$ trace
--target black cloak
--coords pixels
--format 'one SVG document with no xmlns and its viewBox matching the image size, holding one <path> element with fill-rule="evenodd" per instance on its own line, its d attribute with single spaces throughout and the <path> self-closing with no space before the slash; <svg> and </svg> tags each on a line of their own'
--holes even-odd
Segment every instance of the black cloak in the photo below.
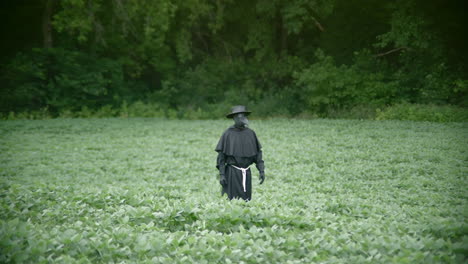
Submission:
<svg viewBox="0 0 468 264">
<path fill-rule="evenodd" d="M 257 153 L 261 151 L 261 145 L 254 131 L 248 128 L 242 128 L 242 129 L 232 126 L 226 130 L 221 137 L 216 147 L 215 151 L 224 153 L 224 154 L 229 156 L 244 157 L 251 157 L 257 155 Z"/>
<path fill-rule="evenodd" d="M 222 194 L 226 193 L 229 199 L 240 198 L 247 200 L 251 200 L 251 171 L 247 169 L 246 180 L 246 188 L 245 192 L 242 182 L 242 171 L 234 167 L 245 168 L 249 167 L 252 163 L 256 163 L 256 167 L 260 172 L 264 172 L 264 164 L 262 157 L 261 145 L 254 131 L 248 128 L 238 128 L 234 126 L 230 126 L 222 135 L 215 149 L 218 153 L 217 163 L 217 167 L 222 175 L 224 175 L 228 184 L 222 187 Z"/>
</svg>

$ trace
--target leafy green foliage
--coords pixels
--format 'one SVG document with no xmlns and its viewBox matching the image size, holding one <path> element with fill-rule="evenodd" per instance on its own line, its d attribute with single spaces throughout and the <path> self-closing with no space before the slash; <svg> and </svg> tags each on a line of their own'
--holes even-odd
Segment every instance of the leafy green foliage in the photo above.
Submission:
<svg viewBox="0 0 468 264">
<path fill-rule="evenodd" d="M 267 180 L 261 187 L 255 180 L 253 202 L 221 199 L 215 164 L 216 153 L 212 150 L 228 121 L 186 121 L 140 118 L 136 119 L 61 119 L 34 121 L 0 121 L 0 210 L 1 262 L 21 263 L 26 262 L 106 263 L 111 262 L 186 263 L 214 263 L 218 262 L 273 263 L 462 263 L 466 262 L 467 236 L 466 125 L 461 123 L 440 124 L 402 121 L 284 120 L 254 121 L 252 125 L 264 146 Z M 253 171 L 254 180 L 259 175 Z"/>
<path fill-rule="evenodd" d="M 159 108 L 154 116 L 161 116 L 158 110 L 163 109 L 164 115 L 194 119 L 220 116 L 222 105 L 245 104 L 256 107 L 262 115 L 279 116 L 292 116 L 305 115 L 331 117 L 336 113 L 357 109 L 383 109 L 390 105 L 405 103 L 467 106 L 467 64 L 468 58 L 464 30 L 465 14 L 455 1 L 433 0 L 430 5 L 421 0 L 397 0 L 382 4 L 371 0 L 327 1 L 309 0 L 241 0 L 237 1 L 183 0 L 134 1 L 114 0 L 42 0 L 31 6 L 26 13 L 32 15 L 48 10 L 53 14 L 44 13 L 42 20 L 44 26 L 51 22 L 53 27 L 48 31 L 46 48 L 15 50 L 1 66 L 1 82 L 0 111 L 4 116 L 10 112 L 39 112 L 46 108 L 55 118 L 63 113 L 87 117 L 89 112 L 98 116 L 119 115 L 114 109 L 126 103 L 142 107 L 141 103 Z M 13 2 L 6 5 L 25 10 L 25 4 Z M 138 115 L 149 116 L 146 109 Z M 18 17 L 18 25 L 25 26 Z"/>
<path fill-rule="evenodd" d="M 382 108 L 375 105 L 371 106 L 359 105 L 348 108 L 328 108 L 326 112 L 320 115 L 305 111 L 297 115 L 293 116 L 288 112 L 287 103 L 287 97 L 278 97 L 284 101 L 279 102 L 277 97 L 267 97 L 263 99 L 263 103 L 258 105 L 253 105 L 255 112 L 255 116 L 259 118 L 286 117 L 295 117 L 303 119 L 314 119 L 325 116 L 334 119 L 400 120 L 404 120 L 438 122 L 468 122 L 468 110 L 461 107 L 445 105 L 441 106 L 437 105 L 422 105 L 402 103 Z M 99 118 L 120 117 L 124 118 L 133 117 L 152 117 L 172 119 L 199 120 L 197 119 L 224 119 L 226 112 L 226 108 L 225 104 L 213 104 L 202 107 L 196 107 L 191 106 L 175 110 L 152 103 L 145 103 L 140 101 L 130 104 L 124 101 L 120 107 L 114 107 L 110 104 L 94 110 L 85 106 L 76 111 L 65 110 L 60 112 L 58 116 L 54 115 L 46 108 L 35 111 L 11 112 L 5 115 L 0 115 L 0 119 L 5 120 L 41 119 L 62 118 Z M 230 104 L 236 104 L 235 100 Z"/>
<path fill-rule="evenodd" d="M 373 45 L 377 48 L 394 51 L 396 53 L 386 58 L 389 54 L 382 56 L 382 60 L 389 62 L 389 78 L 396 80 L 401 91 L 398 95 L 399 99 L 415 103 L 434 103 L 438 104 L 445 103 L 460 103 L 460 97 L 466 96 L 466 91 L 460 93 L 455 84 L 456 80 L 459 73 L 457 67 L 452 68 L 448 67 L 450 48 L 447 47 L 447 41 L 439 35 L 439 31 L 431 30 L 438 22 L 422 10 L 425 8 L 418 8 L 419 1 L 397 1 L 391 4 L 393 12 L 389 22 L 390 30 L 387 32 L 377 36 L 378 41 Z"/>
<path fill-rule="evenodd" d="M 358 105 L 384 105 L 393 101 L 397 94 L 398 86 L 391 82 L 384 82 L 385 75 L 370 68 L 377 65 L 369 60 L 370 56 L 368 52 L 356 53 L 356 63 L 352 66 L 341 65 L 337 66 L 334 62 L 332 57 L 326 56 L 320 49 L 316 54 L 317 62 L 302 71 L 295 74 L 295 83 L 304 93 L 307 99 L 306 103 L 307 109 L 314 111 L 323 113 L 329 108 L 338 108 L 352 107 Z"/>
<path fill-rule="evenodd" d="M 442 122 L 464 122 L 468 121 L 468 111 L 463 108 L 446 106 L 428 105 L 402 104 L 399 104 L 383 109 L 385 110 L 378 110 L 376 116 L 376 120 L 406 120 L 419 121 Z"/>
<path fill-rule="evenodd" d="M 99 59 L 81 52 L 58 49 L 36 49 L 27 54 L 20 54 L 7 66 L 8 70 L 3 77 L 6 85 L 5 94 L 2 100 L 7 108 L 11 107 L 16 110 L 33 109 L 40 107 L 48 107 L 50 111 L 55 112 L 67 109 L 76 110 L 83 106 L 94 107 L 112 103 L 115 97 L 125 95 L 123 90 L 126 85 L 123 79 L 122 65 L 117 61 L 103 58 Z"/>
</svg>

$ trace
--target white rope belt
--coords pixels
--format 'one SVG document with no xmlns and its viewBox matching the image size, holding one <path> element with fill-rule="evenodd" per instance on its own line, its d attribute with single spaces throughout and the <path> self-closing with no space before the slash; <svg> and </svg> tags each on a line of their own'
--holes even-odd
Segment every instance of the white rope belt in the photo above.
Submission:
<svg viewBox="0 0 468 264">
<path fill-rule="evenodd" d="M 237 169 L 242 171 L 242 183 L 244 191 L 245 193 L 246 191 L 246 178 L 247 170 L 249 170 L 250 166 L 246 168 L 241 168 L 231 164 L 229 165 Z"/>
</svg>

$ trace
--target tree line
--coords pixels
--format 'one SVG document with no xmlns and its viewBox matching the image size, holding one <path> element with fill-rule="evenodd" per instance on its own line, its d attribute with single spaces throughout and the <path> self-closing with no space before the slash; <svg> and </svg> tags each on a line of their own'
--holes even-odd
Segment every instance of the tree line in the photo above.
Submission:
<svg viewBox="0 0 468 264">
<path fill-rule="evenodd" d="M 8 21 L 2 35 L 16 37 L 16 46 L 13 38 L 3 46 L 0 80 L 2 85 L 1 112 L 47 109 L 53 116 L 65 111 L 79 111 L 84 108 L 95 109 L 105 106 L 119 107 L 137 102 L 182 114 L 189 111 L 199 111 L 220 114 L 230 105 L 240 103 L 252 106 L 260 115 L 299 115 L 303 113 L 314 113 L 325 116 L 336 110 L 346 111 L 358 107 L 380 108 L 402 103 L 467 106 L 466 93 L 468 89 L 466 35 L 463 28 L 466 24 L 463 1 L 447 1 L 397 0 L 389 1 L 359 0 L 147 0 L 135 1 L 112 0 L 40 0 L 36 1 L 14 1 L 1 8 Z M 22 26 L 26 37 L 18 38 L 16 31 Z"/>
</svg>

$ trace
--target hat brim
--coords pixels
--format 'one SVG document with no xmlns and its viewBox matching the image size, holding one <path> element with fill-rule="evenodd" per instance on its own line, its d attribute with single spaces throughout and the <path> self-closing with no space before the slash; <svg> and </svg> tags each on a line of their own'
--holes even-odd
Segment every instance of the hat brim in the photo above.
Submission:
<svg viewBox="0 0 468 264">
<path fill-rule="evenodd" d="M 243 113 L 247 115 L 247 116 L 251 114 L 251 111 L 240 111 L 242 112 L 237 112 L 228 114 L 227 113 L 226 118 L 231 118 L 235 115 L 241 113 Z"/>
</svg>

